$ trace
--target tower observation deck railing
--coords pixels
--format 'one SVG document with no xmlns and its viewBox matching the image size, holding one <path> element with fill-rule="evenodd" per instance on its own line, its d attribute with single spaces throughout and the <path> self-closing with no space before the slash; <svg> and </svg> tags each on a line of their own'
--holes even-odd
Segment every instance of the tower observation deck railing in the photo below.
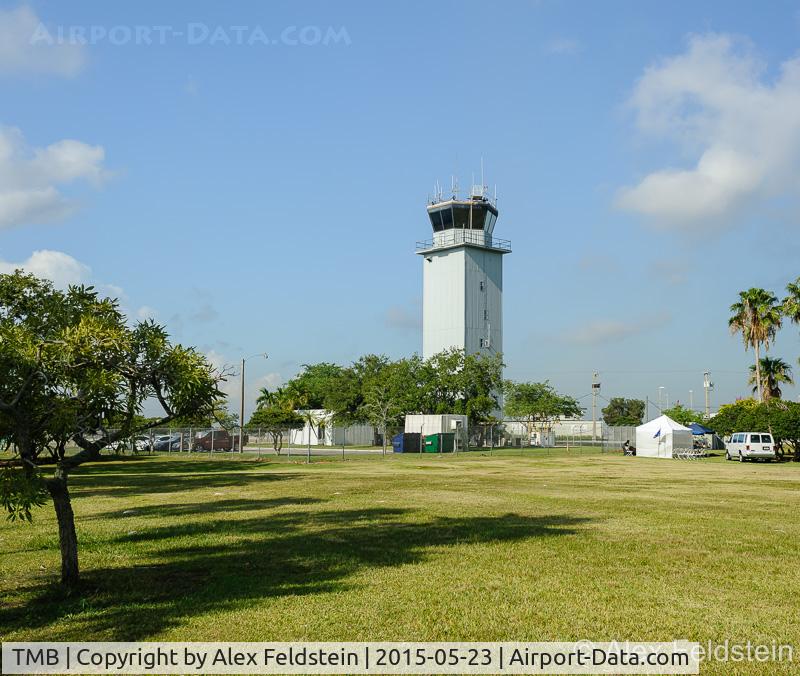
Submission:
<svg viewBox="0 0 800 676">
<path fill-rule="evenodd" d="M 416 250 L 419 251 L 460 245 L 464 244 L 477 246 L 505 251 L 511 251 L 511 244 L 510 240 L 494 238 L 483 231 L 470 230 L 464 229 L 452 229 L 435 233 L 433 239 L 429 240 L 416 242 Z"/>
</svg>

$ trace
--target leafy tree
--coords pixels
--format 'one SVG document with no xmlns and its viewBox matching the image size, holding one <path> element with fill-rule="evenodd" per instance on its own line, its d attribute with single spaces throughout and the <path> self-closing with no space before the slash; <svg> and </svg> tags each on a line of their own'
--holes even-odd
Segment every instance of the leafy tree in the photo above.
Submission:
<svg viewBox="0 0 800 676">
<path fill-rule="evenodd" d="M 719 407 L 718 413 L 705 424 L 721 437 L 726 437 L 737 431 L 745 431 L 760 427 L 759 412 L 759 403 L 753 399 L 743 399 L 730 404 L 725 404 Z"/>
<path fill-rule="evenodd" d="M 752 288 L 739 294 L 739 300 L 730 307 L 732 315 L 729 320 L 729 327 L 733 333 L 741 332 L 746 351 L 750 347 L 754 348 L 755 355 L 756 387 L 759 401 L 763 401 L 761 368 L 760 361 L 760 350 L 762 345 L 768 348 L 781 324 L 781 308 L 775 295 L 769 291 L 759 288 Z"/>
<path fill-rule="evenodd" d="M 779 358 L 772 358 L 765 356 L 759 360 L 760 382 L 763 399 L 766 402 L 772 399 L 780 399 L 782 395 L 781 384 L 794 384 L 791 366 L 783 360 Z M 753 385 L 752 391 L 755 395 L 758 391 L 758 385 L 756 381 L 758 376 L 756 366 L 752 365 L 750 368 L 750 377 L 747 383 Z"/>
<path fill-rule="evenodd" d="M 602 411 L 603 419 L 608 426 L 637 426 L 641 424 L 643 420 L 645 411 L 645 401 L 637 399 L 628 399 L 620 397 L 613 397 Z"/>
<path fill-rule="evenodd" d="M 509 417 L 526 423 L 528 434 L 532 433 L 537 426 L 542 434 L 551 428 L 554 422 L 562 418 L 574 418 L 583 414 L 584 410 L 579 404 L 577 400 L 570 396 L 558 394 L 548 381 L 541 383 L 516 383 L 510 380 L 505 383 L 504 389 L 506 398 L 505 411 Z"/>
<path fill-rule="evenodd" d="M 760 403 L 752 399 L 746 399 L 721 406 L 717 414 L 706 424 L 721 436 L 728 436 L 736 432 L 759 431 L 769 431 L 773 435 L 778 452 L 782 455 L 787 445 L 791 446 L 796 459 L 800 460 L 800 403 L 773 399 L 765 403 Z"/>
<path fill-rule="evenodd" d="M 676 422 L 682 425 L 687 426 L 694 422 L 702 423 L 704 417 L 701 412 L 692 410 L 684 407 L 680 404 L 676 404 L 675 406 L 663 410 L 663 414 L 674 420 Z"/>
<path fill-rule="evenodd" d="M 304 365 L 303 371 L 284 387 L 298 410 L 305 411 L 321 409 L 333 414 L 332 418 L 326 414 L 325 420 L 346 424 L 366 422 L 380 429 L 391 426 L 404 414 L 417 412 L 433 414 L 446 413 L 466 414 L 472 423 L 487 421 L 499 407 L 497 396 L 502 387 L 502 356 L 465 355 L 463 350 L 451 349 L 438 354 L 424 362 L 419 356 L 393 361 L 382 355 L 366 355 L 348 367 L 327 363 Z M 307 422 L 313 426 L 321 425 L 318 414 L 300 413 L 316 418 Z"/>
<path fill-rule="evenodd" d="M 450 349 L 437 354 L 420 364 L 417 380 L 420 391 L 420 399 L 419 403 L 422 413 L 435 414 L 453 413 L 467 415 L 471 424 L 489 421 L 493 412 L 500 408 L 498 396 L 502 389 L 502 355 L 496 354 L 488 356 L 476 354 L 465 354 L 464 350 Z"/>
<path fill-rule="evenodd" d="M 344 368 L 336 364 L 325 362 L 315 364 L 303 364 L 303 371 L 287 383 L 286 389 L 297 402 L 302 402 L 302 407 L 310 409 L 325 409 L 327 404 L 336 393 L 336 389 L 344 377 Z"/>
<path fill-rule="evenodd" d="M 11 518 L 31 519 L 31 509 L 44 503 L 48 495 L 53 500 L 59 531 L 62 582 L 73 585 L 79 578 L 78 545 L 68 484 L 69 475 L 84 463 L 101 460 L 100 451 L 108 445 L 153 427 L 166 425 L 178 417 L 198 413 L 208 415 L 223 396 L 218 387 L 221 377 L 196 350 L 172 344 L 163 328 L 150 321 L 129 328 L 115 300 L 101 298 L 92 287 L 72 286 L 66 291 L 55 290 L 50 282 L 20 272 L 0 276 L 0 423 L 0 437 L 15 448 L 13 458 L 4 464 L 0 478 L 0 500 Z M 145 401 L 156 400 L 163 411 L 159 419 L 143 422 L 140 417 Z M 81 450 L 73 453 L 66 449 L 71 441 Z M 112 432 L 106 425 L 112 420 L 117 428 Z"/>
<path fill-rule="evenodd" d="M 409 359 L 402 359 L 394 362 L 384 361 L 379 369 L 374 369 L 370 375 L 363 380 L 363 400 L 359 410 L 359 417 L 381 432 L 383 452 L 386 453 L 388 438 L 388 429 L 392 426 L 399 424 L 405 414 L 418 410 L 419 398 L 415 395 L 419 392 L 416 380 L 419 370 L 420 360 L 416 357 Z"/>
<path fill-rule="evenodd" d="M 800 403 L 773 399 L 767 405 L 769 409 L 769 428 L 775 438 L 776 446 L 782 455 L 787 445 L 792 447 L 795 461 L 800 461 Z"/>
<path fill-rule="evenodd" d="M 391 383 L 378 381 L 372 383 L 366 393 L 361 408 L 361 412 L 364 418 L 371 425 L 380 430 L 382 437 L 382 449 L 385 456 L 387 447 L 387 431 L 390 425 L 397 422 L 403 414 L 400 404 L 401 400 L 398 396 Z"/>
<path fill-rule="evenodd" d="M 214 406 L 212 411 L 194 412 L 188 415 L 180 416 L 171 421 L 172 426 L 187 428 L 191 427 L 198 428 L 207 428 L 213 426 L 215 422 L 228 431 L 232 430 L 238 426 L 238 414 L 230 412 L 227 407 L 227 397 L 223 395 L 224 398 L 218 401 Z"/>
<path fill-rule="evenodd" d="M 252 415 L 248 425 L 263 428 L 272 436 L 274 450 L 279 456 L 283 443 L 283 435 L 285 431 L 302 427 L 304 422 L 304 418 L 293 410 L 293 403 L 284 389 L 279 388 L 270 394 L 264 387 L 257 401 L 259 406 Z"/>
</svg>

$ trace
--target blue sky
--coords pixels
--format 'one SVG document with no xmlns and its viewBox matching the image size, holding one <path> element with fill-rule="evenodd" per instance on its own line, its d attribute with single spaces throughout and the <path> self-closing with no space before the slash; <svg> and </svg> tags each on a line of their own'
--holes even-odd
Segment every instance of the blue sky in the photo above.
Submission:
<svg viewBox="0 0 800 676">
<path fill-rule="evenodd" d="M 505 258 L 504 341 L 509 378 L 547 380 L 577 397 L 588 393 L 593 370 L 601 372 L 602 394 L 657 398 L 662 385 L 673 401 L 702 403 L 702 371 L 713 371 L 713 405 L 744 395 L 751 356 L 727 330 L 728 307 L 744 287 L 763 286 L 782 295 L 785 284 L 800 275 L 797 195 L 800 188 L 800 2 L 751 3 L 543 2 L 372 2 L 110 3 L 0 2 L 0 270 L 22 266 L 63 283 L 86 280 L 119 297 L 130 316 L 155 316 L 181 342 L 196 345 L 220 364 L 266 350 L 270 359 L 250 361 L 248 392 L 290 378 L 303 363 L 325 360 L 346 363 L 369 351 L 400 357 L 421 350 L 421 264 L 413 243 L 430 236 L 424 206 L 436 180 L 447 184 L 454 173 L 466 187 L 484 159 L 487 183 L 498 186 L 500 216 L 495 235 L 512 240 L 513 253 Z M 769 352 L 799 366 L 800 330 L 789 325 Z"/>
</svg>

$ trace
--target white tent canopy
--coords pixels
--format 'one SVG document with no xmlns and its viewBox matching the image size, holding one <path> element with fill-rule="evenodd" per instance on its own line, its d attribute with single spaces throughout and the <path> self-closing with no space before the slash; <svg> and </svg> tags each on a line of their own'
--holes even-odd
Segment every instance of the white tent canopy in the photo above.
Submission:
<svg viewBox="0 0 800 676">
<path fill-rule="evenodd" d="M 693 438 L 692 431 L 687 427 L 681 425 L 667 416 L 663 415 L 636 428 L 636 456 L 673 458 L 673 451 L 680 449 L 693 449 Z"/>
</svg>

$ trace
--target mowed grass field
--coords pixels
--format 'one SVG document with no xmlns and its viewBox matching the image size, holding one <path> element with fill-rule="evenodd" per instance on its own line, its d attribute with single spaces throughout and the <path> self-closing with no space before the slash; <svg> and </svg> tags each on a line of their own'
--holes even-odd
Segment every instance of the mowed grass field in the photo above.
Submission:
<svg viewBox="0 0 800 676">
<path fill-rule="evenodd" d="M 718 458 L 694 462 L 564 453 L 520 456 L 394 456 L 298 464 L 265 460 L 158 457 L 112 461 L 83 467 L 71 478 L 84 581 L 80 591 L 66 596 L 56 585 L 60 557 L 51 505 L 36 511 L 33 524 L 0 524 L 0 632 L 3 640 L 580 640 L 727 640 L 794 644 L 800 661 L 800 464 L 729 464 Z M 793 673 L 792 665 L 710 665 L 702 673 Z"/>
</svg>

